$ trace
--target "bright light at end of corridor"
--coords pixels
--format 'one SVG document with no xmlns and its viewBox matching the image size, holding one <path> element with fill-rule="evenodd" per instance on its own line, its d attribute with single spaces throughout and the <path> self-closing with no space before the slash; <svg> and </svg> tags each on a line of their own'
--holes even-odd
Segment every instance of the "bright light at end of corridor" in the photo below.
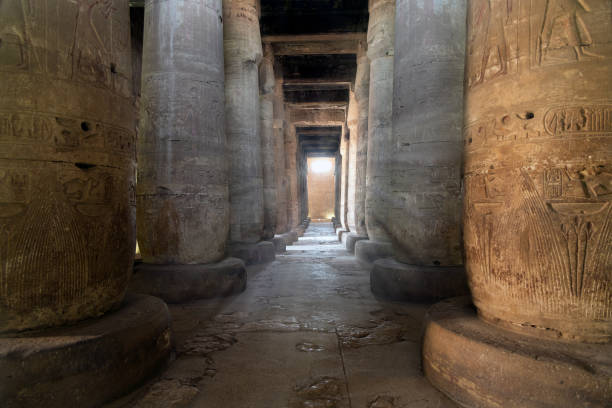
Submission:
<svg viewBox="0 0 612 408">
<path fill-rule="evenodd" d="M 310 170 L 315 173 L 323 173 L 330 172 L 332 168 L 332 163 L 331 159 L 315 159 L 310 162 Z"/>
</svg>

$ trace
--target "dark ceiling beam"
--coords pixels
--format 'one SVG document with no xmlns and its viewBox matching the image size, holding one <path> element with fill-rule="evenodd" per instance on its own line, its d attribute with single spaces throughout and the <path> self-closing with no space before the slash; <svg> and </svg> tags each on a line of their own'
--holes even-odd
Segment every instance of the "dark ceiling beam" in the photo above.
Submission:
<svg viewBox="0 0 612 408">
<path fill-rule="evenodd" d="M 145 0 L 130 0 L 129 3 L 129 7 L 144 7 L 145 5 Z"/>
<path fill-rule="evenodd" d="M 348 89 L 334 89 L 330 90 L 300 90 L 284 91 L 284 99 L 286 103 L 336 103 L 341 102 L 348 103 L 349 97 Z"/>
<path fill-rule="evenodd" d="M 283 88 L 284 92 L 301 91 L 313 91 L 322 90 L 326 91 L 339 90 L 347 90 L 350 88 L 351 82 L 325 82 L 307 81 L 302 83 L 284 83 Z"/>
<path fill-rule="evenodd" d="M 350 82 L 354 81 L 356 73 L 356 54 L 333 54 L 331 55 L 283 55 L 275 57 L 278 66 L 281 67 L 283 79 L 285 83 L 291 83 L 295 81 L 303 83 L 312 82 Z"/>
</svg>

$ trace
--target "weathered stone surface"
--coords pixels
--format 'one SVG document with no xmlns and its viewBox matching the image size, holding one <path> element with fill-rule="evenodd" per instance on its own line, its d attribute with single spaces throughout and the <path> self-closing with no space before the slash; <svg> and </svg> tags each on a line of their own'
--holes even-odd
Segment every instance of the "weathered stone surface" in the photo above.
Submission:
<svg viewBox="0 0 612 408">
<path fill-rule="evenodd" d="M 136 115 L 132 90 L 128 4 L 119 0 L 83 4 L 63 0 L 48 6 L 43 2 L 4 0 L 0 6 L 0 332 L 23 330 L 72 322 L 102 314 L 122 301 L 131 272 L 135 244 L 134 153 Z"/>
<path fill-rule="evenodd" d="M 513 408 L 558 407 L 563 408 L 586 407 L 607 407 L 612 397 L 612 349 L 611 345 L 579 344 L 535 338 L 513 333 L 489 324 L 478 318 L 474 309 L 467 297 L 450 299 L 437 304 L 430 309 L 426 318 L 423 348 L 423 367 L 426 377 L 439 389 L 454 399 L 463 406 L 490 408 L 496 407 Z"/>
<path fill-rule="evenodd" d="M 551 336 L 580 341 L 609 342 L 612 335 L 612 241 L 611 196 L 612 104 L 610 90 L 612 75 L 612 44 L 610 40 L 612 3 L 605 0 L 540 2 L 512 9 L 493 3 L 470 2 L 468 18 L 468 55 L 466 68 L 465 153 L 465 246 L 470 286 L 479 315 L 488 321 L 541 337 Z"/>
<path fill-rule="evenodd" d="M 260 114 L 258 84 L 258 65 L 262 56 L 262 50 L 259 26 L 258 0 L 223 0 L 223 35 L 225 64 L 226 130 L 230 155 L 230 205 L 231 209 L 230 224 L 230 242 L 256 244 L 263 236 L 264 199 L 261 137 L 259 129 L 258 119 Z"/>
<path fill-rule="evenodd" d="M 354 200 L 354 213 L 348 215 L 354 217 L 354 224 L 355 228 L 351 230 L 360 235 L 367 236 L 367 232 L 365 220 L 366 183 L 367 169 L 368 129 L 369 99 L 370 68 L 370 64 L 367 52 L 367 42 L 364 40 L 360 40 L 357 55 L 357 71 L 355 81 L 355 99 L 358 106 L 358 122 L 356 138 L 355 179 L 354 196 L 349 194 L 349 200 Z"/>
<path fill-rule="evenodd" d="M 378 259 L 391 257 L 393 254 L 392 244 L 388 242 L 373 241 L 368 239 L 359 241 L 355 244 L 355 256 L 367 269 L 371 269 L 374 262 Z"/>
<path fill-rule="evenodd" d="M 354 254 L 355 252 L 355 246 L 358 241 L 366 240 L 369 238 L 366 236 L 359 235 L 357 234 L 352 232 L 347 235 L 346 240 L 346 248 L 348 252 Z"/>
<path fill-rule="evenodd" d="M 393 51 L 395 8 L 395 0 L 371 0 L 370 5 L 370 16 L 368 30 L 368 49 L 367 53 L 370 60 L 370 75 L 368 129 L 368 135 L 365 220 L 368 234 L 371 241 L 390 242 L 391 238 L 389 231 L 389 211 L 391 204 L 391 176 L 389 163 L 394 149 L 392 145 L 392 111 L 393 89 Z"/>
<path fill-rule="evenodd" d="M 144 262 L 154 264 L 175 263 L 190 264 L 216 262 L 224 256 L 229 220 L 227 159 L 224 126 L 224 98 L 223 37 L 220 0 L 170 0 L 161 2 L 150 0 L 145 13 L 145 25 L 141 117 L 141 134 L 138 141 L 138 178 L 137 193 L 138 215 L 138 241 Z"/>
<path fill-rule="evenodd" d="M 255 244 L 233 244 L 229 246 L 229 252 L 230 256 L 243 260 L 246 265 L 252 265 L 275 261 L 275 247 L 273 243 L 269 241 L 262 241 Z"/>
<path fill-rule="evenodd" d="M 391 258 L 379 259 L 374 262 L 370 277 L 371 290 L 377 296 L 381 298 L 399 301 L 428 301 L 469 294 L 465 270 L 463 266 L 434 266 L 408 265 Z"/>
<path fill-rule="evenodd" d="M 135 266 L 133 275 L 129 288 L 130 292 L 149 294 L 160 298 L 169 303 L 179 303 L 197 299 L 204 299 L 232 295 L 244 291 L 246 287 L 247 277 L 245 266 L 242 260 L 234 258 L 226 258 L 220 262 L 208 264 L 186 265 L 160 265 L 140 263 Z"/>
<path fill-rule="evenodd" d="M 339 148 L 337 149 L 334 161 L 335 167 L 333 175 L 334 179 L 335 188 L 333 193 L 334 207 L 334 215 L 340 219 L 344 218 L 344 209 L 342 209 L 341 201 L 342 195 L 342 181 L 345 176 L 345 172 L 343 170 L 343 159 Z M 340 136 L 340 140 L 343 140 L 348 133 L 344 126 L 342 135 Z M 311 196 L 310 201 L 310 207 L 312 206 L 312 202 L 313 198 Z M 331 218 L 330 216 L 325 218 Z M 307 214 L 310 215 L 310 212 Z"/>
<path fill-rule="evenodd" d="M 276 151 L 274 127 L 274 97 L 275 83 L 272 46 L 268 42 L 263 49 L 263 56 L 260 64 L 259 71 L 260 107 L 260 127 L 262 151 L 263 175 L 264 213 L 264 226 L 263 239 L 273 239 L 276 228 L 277 198 L 276 163 Z"/>
<path fill-rule="evenodd" d="M 335 231 L 338 238 L 338 241 L 342 242 L 343 240 L 343 236 L 347 235 L 350 231 L 341 227 Z"/>
<path fill-rule="evenodd" d="M 150 296 L 128 295 L 119 309 L 97 319 L 90 319 L 72 326 L 45 330 L 0 339 L 0 404 L 5 408 L 22 407 L 47 407 L 52 408 L 97 406 L 121 395 L 138 385 L 169 360 L 171 347 L 168 310 L 165 302 Z"/>
<path fill-rule="evenodd" d="M 455 266 L 462 264 L 461 227 L 462 194 L 461 183 L 463 104 L 463 81 L 465 58 L 465 1 L 436 0 L 426 3 L 409 0 L 396 0 L 394 75 L 392 156 L 389 160 L 389 169 L 391 173 L 392 199 L 389 228 L 394 246 L 394 256 L 398 261 L 413 265 L 434 266 L 432 265 Z"/>
</svg>

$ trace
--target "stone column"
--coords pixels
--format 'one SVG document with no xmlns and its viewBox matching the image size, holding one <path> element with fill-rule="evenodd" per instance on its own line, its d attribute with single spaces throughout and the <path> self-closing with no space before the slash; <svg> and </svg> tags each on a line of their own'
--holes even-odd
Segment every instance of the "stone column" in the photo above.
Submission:
<svg viewBox="0 0 612 408">
<path fill-rule="evenodd" d="M 351 158 L 355 155 L 353 154 L 354 148 L 351 144 L 356 136 L 356 126 L 353 126 L 351 119 L 351 106 L 349 102 L 348 118 L 347 123 L 348 132 L 342 134 L 340 146 L 340 153 L 342 160 L 341 196 L 341 203 L 340 220 L 344 229 L 350 232 L 349 221 L 349 214 L 353 209 L 354 203 L 350 200 L 351 184 L 352 183 L 354 189 L 354 161 L 353 162 L 353 168 L 351 171 Z M 353 177 L 351 178 L 352 173 Z"/>
<path fill-rule="evenodd" d="M 248 264 L 264 262 L 274 258 L 274 246 L 268 242 L 260 242 L 264 235 L 264 206 L 262 144 L 259 122 L 260 115 L 258 66 L 262 56 L 262 49 L 259 25 L 259 2 L 255 0 L 223 0 L 223 10 L 224 34 L 223 39 L 225 63 L 225 115 L 226 131 L 230 155 L 230 181 L 229 185 L 230 197 L 230 254 L 242 259 Z"/>
<path fill-rule="evenodd" d="M 425 373 L 436 386 L 466 406 L 542 407 L 608 406 L 612 392 L 610 380 L 612 348 L 612 202 L 612 96 L 610 92 L 612 73 L 612 3 L 606 0 L 576 1 L 544 1 L 508 8 L 506 3 L 471 1 L 468 10 L 464 144 L 465 167 L 464 237 L 469 283 L 478 316 L 470 305 L 456 301 L 438 305 L 431 312 L 423 352 Z"/>
<path fill-rule="evenodd" d="M 284 141 L 285 135 L 285 112 L 284 107 L 283 82 L 282 78 L 277 77 L 275 85 L 274 96 L 274 145 L 275 153 L 274 157 L 276 181 L 277 205 L 277 215 L 276 221 L 277 233 L 284 234 L 289 231 L 287 216 L 287 182 L 285 145 Z"/>
<path fill-rule="evenodd" d="M 389 215 L 391 196 L 391 177 L 389 162 L 393 150 L 391 133 L 392 127 L 393 73 L 394 24 L 395 14 L 395 0 L 369 0 L 370 13 L 367 37 L 368 45 L 367 53 L 370 63 L 367 166 L 366 185 L 365 217 L 368 239 L 356 244 L 355 255 L 362 262 L 369 265 L 377 259 L 391 256 L 392 252 L 389 224 Z"/>
<path fill-rule="evenodd" d="M 244 265 L 238 259 L 221 260 L 225 257 L 229 223 L 227 149 L 224 128 L 224 83 L 221 3 L 213 0 L 173 0 L 162 2 L 151 1 L 145 13 L 141 114 L 141 134 L 138 145 L 139 164 L 137 193 L 138 215 L 138 241 L 144 263 L 137 266 L 131 290 L 157 295 L 170 302 L 178 302 L 196 298 L 203 298 L 243 290 L 246 283 Z"/>
<path fill-rule="evenodd" d="M 344 212 L 342 204 L 342 199 L 343 195 L 342 190 L 343 184 L 343 178 L 345 173 L 343 171 L 343 161 L 342 156 L 339 149 L 336 154 L 334 162 L 335 166 L 334 175 L 335 190 L 334 201 L 334 216 L 338 219 L 344 218 L 340 215 Z M 344 134 L 340 137 L 344 140 Z"/>
<path fill-rule="evenodd" d="M 59 0 L 52 3 L 3 0 L 0 4 L 0 369 L 2 376 L 0 406 L 69 406 L 100 405 L 116 395 L 127 392 L 167 359 L 170 352 L 167 307 L 161 300 L 149 296 L 135 295 L 125 296 L 134 261 L 136 208 L 134 192 L 136 113 L 132 82 L 129 9 L 125 1 L 118 0 L 87 4 Z M 111 346 L 124 339 L 121 349 Z M 56 384 L 67 383 L 71 386 L 58 389 Z M 49 389 L 53 389 L 53 402 L 49 400 Z M 106 357 L 92 360 L 94 354 Z M 87 395 L 86 403 L 78 397 Z"/>
<path fill-rule="evenodd" d="M 346 238 L 346 248 L 350 253 L 354 253 L 356 242 L 367 239 L 365 224 L 365 188 L 367 161 L 367 130 L 368 98 L 369 90 L 367 86 L 369 82 L 369 62 L 362 43 L 359 47 L 357 73 L 355 84 L 355 92 L 350 94 L 348 120 L 350 130 L 349 162 L 348 169 L 348 200 L 347 222 L 350 232 Z"/>
<path fill-rule="evenodd" d="M 300 223 L 299 218 L 298 187 L 298 176 L 297 159 L 298 155 L 297 148 L 297 137 L 295 127 L 288 118 L 286 121 L 286 125 L 284 134 L 285 140 L 286 175 L 288 179 L 288 192 L 287 196 L 288 204 L 288 229 L 292 230 Z M 285 115 L 290 116 L 290 110 L 287 110 Z"/>
<path fill-rule="evenodd" d="M 398 300 L 413 300 L 442 298 L 468 294 L 465 272 L 462 264 L 461 227 L 462 194 L 461 183 L 463 102 L 463 77 L 465 57 L 465 2 L 461 0 L 449 4 L 442 0 L 423 3 L 406 0 L 398 0 L 396 11 L 394 81 L 392 154 L 387 162 L 393 188 L 391 200 L 389 229 L 394 247 L 394 257 L 376 261 L 371 276 L 371 288 L 378 296 Z"/>
<path fill-rule="evenodd" d="M 275 83 L 273 63 L 273 53 L 271 44 L 264 44 L 263 57 L 259 69 L 260 97 L 260 128 L 262 147 L 263 179 L 264 207 L 264 231 L 263 238 L 267 240 L 273 239 L 276 227 L 276 204 L 277 194 L 276 190 L 275 159 L 274 128 L 273 118 L 274 114 L 274 96 Z"/>
</svg>

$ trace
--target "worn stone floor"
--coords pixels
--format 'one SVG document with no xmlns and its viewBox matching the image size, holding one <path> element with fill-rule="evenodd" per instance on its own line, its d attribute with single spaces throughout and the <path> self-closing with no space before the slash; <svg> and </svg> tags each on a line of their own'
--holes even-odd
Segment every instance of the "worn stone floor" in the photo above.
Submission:
<svg viewBox="0 0 612 408">
<path fill-rule="evenodd" d="M 431 386 L 423 376 L 420 367 L 420 350 L 421 324 L 427 305 L 393 303 L 376 300 L 369 290 L 369 275 L 336 239 L 331 223 L 313 223 L 302 238 L 274 261 L 264 266 L 249 268 L 248 288 L 245 292 L 235 297 L 170 306 L 175 336 L 176 358 L 162 374 L 136 392 L 110 405 L 114 408 L 133 407 L 302 408 L 438 408 L 457 407 Z"/>
</svg>

